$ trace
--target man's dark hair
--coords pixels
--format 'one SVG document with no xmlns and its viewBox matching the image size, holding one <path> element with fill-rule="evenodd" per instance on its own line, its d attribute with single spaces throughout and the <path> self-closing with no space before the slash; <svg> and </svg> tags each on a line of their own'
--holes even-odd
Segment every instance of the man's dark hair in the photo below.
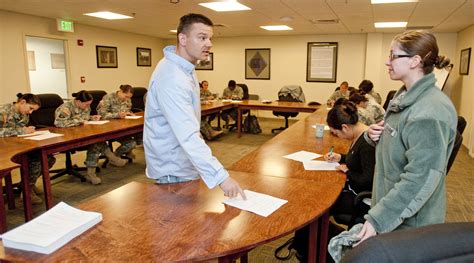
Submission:
<svg viewBox="0 0 474 263">
<path fill-rule="evenodd" d="M 234 80 L 230 80 L 228 83 L 228 87 L 232 87 L 235 88 L 236 86 L 236 81 Z"/>
<path fill-rule="evenodd" d="M 180 22 L 177 29 L 177 33 L 178 35 L 181 33 L 186 33 L 192 24 L 197 23 L 201 23 L 212 27 L 213 23 L 210 19 L 205 16 L 201 14 L 190 13 L 190 14 L 185 15 L 180 18 Z"/>
</svg>

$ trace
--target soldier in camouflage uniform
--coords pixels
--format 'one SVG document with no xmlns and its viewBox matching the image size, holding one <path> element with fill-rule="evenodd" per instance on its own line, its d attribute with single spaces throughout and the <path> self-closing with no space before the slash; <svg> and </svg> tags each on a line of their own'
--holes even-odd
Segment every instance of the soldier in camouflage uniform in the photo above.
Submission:
<svg viewBox="0 0 474 263">
<path fill-rule="evenodd" d="M 11 103 L 0 106 L 0 113 L 1 117 L 0 126 L 0 137 L 6 137 L 27 134 L 35 132 L 35 126 L 28 126 L 29 122 L 29 115 L 40 107 L 40 101 L 38 97 L 32 94 L 22 94 L 17 94 L 18 100 L 16 103 Z M 35 186 L 37 179 L 41 174 L 41 157 L 39 153 L 35 151 L 27 154 L 29 166 L 29 179 L 30 189 L 32 189 L 30 196 L 33 204 L 41 204 L 43 201 L 38 195 L 40 191 Z M 56 160 L 53 156 L 48 156 L 48 164 L 50 169 L 53 166 Z"/>
<path fill-rule="evenodd" d="M 58 127 L 72 127 L 82 125 L 85 121 L 92 120 L 99 120 L 101 116 L 97 115 L 90 116 L 90 108 L 93 98 L 91 94 L 83 90 L 72 94 L 75 99 L 66 102 L 56 109 L 55 116 L 55 125 Z M 110 163 L 116 166 L 122 166 L 126 164 L 126 160 L 120 159 L 110 151 L 105 142 L 100 142 L 88 146 L 85 164 L 87 167 L 87 174 L 85 177 L 88 181 L 95 185 L 101 183 L 101 179 L 96 176 L 95 172 L 100 155 L 103 154 L 109 159 Z"/>
<path fill-rule="evenodd" d="M 355 92 L 351 95 L 349 100 L 353 102 L 357 108 L 358 118 L 359 118 L 359 122 L 361 122 L 368 126 L 372 124 L 376 123 L 374 118 L 373 117 L 371 112 L 367 109 L 369 101 L 367 97 L 358 92 Z"/>
<path fill-rule="evenodd" d="M 131 98 L 133 94 L 133 88 L 129 85 L 121 85 L 120 90 L 115 93 L 111 93 L 104 96 L 98 105 L 97 110 L 98 114 L 104 119 L 122 119 L 128 116 L 134 115 L 131 111 L 132 104 L 131 102 Z M 116 149 L 115 154 L 118 156 L 126 155 L 128 157 L 133 159 L 136 157 L 132 152 L 136 145 L 136 143 L 132 136 L 128 136 L 117 139 L 117 141 L 122 144 Z"/>
</svg>

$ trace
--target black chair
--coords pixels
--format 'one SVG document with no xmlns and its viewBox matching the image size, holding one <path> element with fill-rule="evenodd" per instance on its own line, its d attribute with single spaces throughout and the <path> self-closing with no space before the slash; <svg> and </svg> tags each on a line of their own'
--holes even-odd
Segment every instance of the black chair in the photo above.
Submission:
<svg viewBox="0 0 474 263">
<path fill-rule="evenodd" d="M 273 129 L 272 128 L 272 133 L 283 130 L 289 127 L 289 124 L 288 119 L 291 117 L 295 117 L 300 113 L 296 112 L 287 112 L 273 111 L 273 115 L 279 117 L 281 116 L 285 118 L 285 125 L 286 126 Z M 279 101 L 299 102 L 303 102 L 294 97 L 289 93 L 286 94 L 281 92 L 287 87 L 283 87 L 278 93 Z M 302 90 L 300 86 L 301 92 L 302 94 Z"/>
<path fill-rule="evenodd" d="M 57 108 L 63 104 L 63 100 L 59 95 L 55 94 L 38 94 L 41 103 L 41 107 L 37 110 L 30 114 L 30 123 L 34 126 L 40 128 L 55 127 L 54 123 L 55 117 L 55 112 Z M 63 153 L 66 155 L 65 165 L 65 169 L 56 169 L 50 170 L 51 180 L 55 179 L 66 174 L 72 175 L 79 178 L 84 182 L 85 178 L 78 172 L 86 169 L 72 164 L 71 155 L 76 151 L 67 151 Z"/>
<path fill-rule="evenodd" d="M 391 90 L 387 95 L 386 99 L 383 106 L 384 110 L 386 111 L 390 102 L 393 98 L 397 91 L 395 90 Z"/>
<path fill-rule="evenodd" d="M 242 100 L 248 100 L 249 98 L 249 90 L 247 85 L 246 84 L 238 83 L 237 86 L 241 87 L 243 91 L 243 95 Z M 236 122 L 230 125 L 226 123 L 226 126 L 229 130 L 230 131 L 237 128 L 237 119 Z M 242 123 L 243 121 L 243 116 L 250 113 L 250 110 L 243 110 L 242 113 Z M 232 109 L 230 110 L 234 110 L 236 109 Z M 243 125 L 240 126 L 243 127 Z"/>
<path fill-rule="evenodd" d="M 90 116 L 91 115 L 97 115 L 97 107 L 100 102 L 105 95 L 107 94 L 105 91 L 101 90 L 89 90 L 88 92 L 92 95 L 93 99 L 93 101 L 90 106 L 91 110 Z"/>
<path fill-rule="evenodd" d="M 467 124 L 467 123 L 464 117 L 462 116 L 458 116 L 457 128 L 458 132 L 462 135 L 464 131 Z"/>
<path fill-rule="evenodd" d="M 137 112 L 144 111 L 145 109 L 145 100 L 144 98 L 147 93 L 147 89 L 143 87 L 133 87 L 133 95 L 131 99 L 132 105 L 132 112 Z"/>
<path fill-rule="evenodd" d="M 432 225 L 418 228 L 394 231 L 389 233 L 381 234 L 368 239 L 353 249 L 349 251 L 342 257 L 341 262 L 361 263 L 398 262 L 474 262 L 474 222 L 466 222 L 462 223 L 449 223 Z"/>
</svg>

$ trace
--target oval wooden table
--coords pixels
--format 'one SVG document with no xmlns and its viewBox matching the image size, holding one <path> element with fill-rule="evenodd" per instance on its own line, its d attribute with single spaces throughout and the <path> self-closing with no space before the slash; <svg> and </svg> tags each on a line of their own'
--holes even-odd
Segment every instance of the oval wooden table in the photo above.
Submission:
<svg viewBox="0 0 474 263">
<path fill-rule="evenodd" d="M 46 255 L 0 247 L 0 259 L 12 261 L 42 261 L 46 262 L 69 261 L 130 261 L 139 262 L 152 261 L 157 262 L 198 261 L 219 258 L 219 262 L 228 262 L 258 246 L 286 235 L 308 224 L 315 230 L 319 218 L 336 200 L 340 191 L 339 185 L 316 182 L 305 180 L 258 175 L 231 171 L 231 176 L 237 180 L 243 188 L 267 194 L 289 201 L 268 217 L 264 217 L 222 204 L 225 198 L 219 188 L 209 190 L 201 180 L 183 183 L 167 185 L 148 184 L 133 182 L 108 193 L 79 205 L 81 209 L 103 213 L 103 221 L 52 254 Z"/>
</svg>

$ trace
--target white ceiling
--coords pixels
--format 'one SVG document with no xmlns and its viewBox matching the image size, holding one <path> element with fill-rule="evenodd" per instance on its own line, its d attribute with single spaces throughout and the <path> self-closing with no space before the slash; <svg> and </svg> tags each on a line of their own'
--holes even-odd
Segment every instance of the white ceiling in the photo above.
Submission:
<svg viewBox="0 0 474 263">
<path fill-rule="evenodd" d="M 208 0 L 0 0 L 0 9 L 44 17 L 70 19 L 77 23 L 147 35 L 163 38 L 174 38 L 168 30 L 176 28 L 179 17 L 190 12 L 205 14 L 216 24 L 224 25 L 215 28 L 215 37 L 244 36 L 322 34 L 338 34 L 376 32 L 400 32 L 404 29 L 374 29 L 373 22 L 385 22 L 408 21 L 408 27 L 432 27 L 433 32 L 457 32 L 474 23 L 474 0 L 420 0 L 416 3 L 372 5 L 369 0 L 239 0 L 239 2 L 251 8 L 249 11 L 227 12 L 216 12 L 198 5 L 200 2 L 212 2 Z M 135 16 L 133 19 L 111 21 L 85 16 L 81 14 L 106 10 L 127 15 Z M 285 24 L 293 28 L 293 31 L 268 32 L 258 27 L 262 25 L 277 25 Z M 340 21 L 335 24 L 316 23 L 316 20 L 336 19 Z M 282 22 L 281 17 L 292 17 L 290 22 Z"/>
</svg>

